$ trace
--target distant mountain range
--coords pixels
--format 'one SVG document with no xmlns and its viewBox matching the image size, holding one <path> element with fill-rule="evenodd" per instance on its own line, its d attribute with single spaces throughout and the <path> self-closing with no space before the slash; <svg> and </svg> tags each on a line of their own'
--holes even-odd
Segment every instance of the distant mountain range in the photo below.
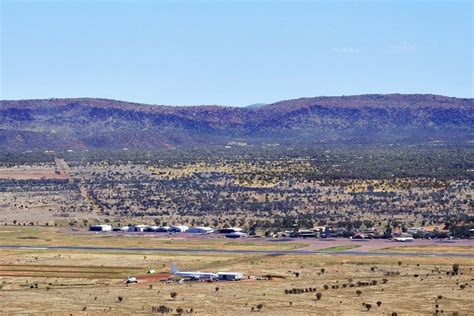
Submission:
<svg viewBox="0 0 474 316">
<path fill-rule="evenodd" d="M 265 143 L 318 145 L 323 143 L 336 144 L 388 144 L 392 143 L 415 144 L 431 142 L 468 143 L 474 140 L 474 114 L 473 99 L 448 97 L 436 95 L 404 94 L 370 95 L 304 98 L 246 107 L 200 106 L 177 107 L 173 106 L 149 105 L 105 99 L 86 98 L 0 101 L 0 150 L 18 151 L 29 150 L 102 149 L 155 149 L 185 146 L 221 146 L 233 142 L 261 145 Z"/>
</svg>

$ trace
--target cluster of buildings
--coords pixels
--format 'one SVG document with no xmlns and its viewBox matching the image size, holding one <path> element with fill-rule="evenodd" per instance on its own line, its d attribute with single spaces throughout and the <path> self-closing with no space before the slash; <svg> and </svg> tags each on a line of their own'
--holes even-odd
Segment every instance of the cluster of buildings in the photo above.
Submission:
<svg viewBox="0 0 474 316">
<path fill-rule="evenodd" d="M 380 231 L 372 227 L 365 230 L 351 230 L 344 228 L 333 228 L 326 226 L 321 226 L 303 230 L 293 226 L 292 230 L 280 231 L 276 233 L 265 232 L 265 237 L 282 238 L 340 238 L 363 239 L 375 239 L 400 238 L 406 241 L 405 239 L 422 238 L 428 239 L 449 238 L 449 232 L 438 228 L 415 227 L 392 232 Z M 141 224 L 137 225 L 114 227 L 108 224 L 90 225 L 90 231 L 101 232 L 116 231 L 114 232 L 167 233 L 216 234 L 223 235 L 227 238 L 246 238 L 249 236 L 241 228 L 233 227 L 216 229 L 209 227 L 198 226 L 196 227 L 190 227 L 183 225 L 162 226 L 146 225 Z M 471 230 L 471 236 L 474 235 L 474 231 Z"/>
<path fill-rule="evenodd" d="M 91 225 L 89 229 L 90 231 L 99 232 L 108 232 L 112 231 L 119 232 L 141 232 L 164 233 L 185 233 L 208 234 L 215 233 L 220 234 L 224 234 L 226 238 L 244 238 L 248 237 L 246 233 L 240 228 L 235 227 L 231 228 L 214 229 L 210 227 L 190 227 L 183 225 L 162 226 L 146 225 L 141 224 L 128 226 L 112 227 L 112 225 L 106 224 L 97 224 L 95 225 Z"/>
<path fill-rule="evenodd" d="M 430 239 L 449 238 L 450 236 L 448 231 L 439 229 L 438 227 L 415 227 L 404 229 L 399 229 L 395 231 L 378 230 L 373 227 L 363 230 L 352 230 L 341 227 L 335 228 L 325 226 L 321 226 L 310 229 L 302 230 L 295 228 L 293 230 L 281 231 L 274 234 L 264 234 L 269 237 L 280 238 L 288 237 L 291 238 L 339 238 L 364 239 L 388 239 L 392 238 L 398 241 L 409 241 L 417 238 L 420 239 Z M 474 228 L 471 235 L 474 235 Z"/>
</svg>

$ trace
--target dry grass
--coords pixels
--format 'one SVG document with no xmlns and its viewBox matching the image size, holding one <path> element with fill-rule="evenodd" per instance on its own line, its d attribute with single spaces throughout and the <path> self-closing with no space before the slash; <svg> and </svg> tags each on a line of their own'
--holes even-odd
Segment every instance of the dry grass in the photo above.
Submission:
<svg viewBox="0 0 474 316">
<path fill-rule="evenodd" d="M 87 246 L 153 248 L 178 248 L 211 249 L 246 250 L 286 250 L 299 248 L 305 246 L 307 243 L 271 243 L 259 241 L 246 241 L 232 240 L 223 238 L 217 239 L 210 239 L 203 236 L 203 239 L 195 238 L 185 238 L 175 235 L 170 236 L 163 234 L 140 235 L 111 233 L 98 233 L 96 234 L 82 231 L 76 232 L 68 228 L 44 227 L 0 226 L 0 244 L 6 245 L 53 246 Z"/>
<path fill-rule="evenodd" d="M 474 246 L 452 246 L 432 245 L 426 246 L 422 245 L 412 246 L 401 246 L 388 248 L 376 250 L 382 252 L 399 252 L 428 253 L 459 253 L 470 254 L 474 253 Z"/>
<path fill-rule="evenodd" d="M 326 252 L 335 252 L 349 250 L 353 249 L 358 248 L 361 246 L 359 245 L 340 245 L 342 246 L 337 246 L 320 249 L 319 250 L 319 251 Z"/>
<path fill-rule="evenodd" d="M 68 175 L 66 169 L 67 165 L 64 160 L 56 159 L 56 165 L 26 165 L 11 167 L 6 167 L 0 168 L 0 179 L 27 180 L 54 179 L 68 179 Z"/>
<path fill-rule="evenodd" d="M 437 305 L 447 316 L 456 311 L 467 316 L 474 308 L 473 291 L 469 285 L 462 290 L 459 285 L 472 282 L 474 262 L 472 258 L 369 256 L 365 257 L 321 255 L 260 255 L 185 253 L 91 252 L 79 251 L 22 249 L 18 250 L 0 250 L 0 309 L 5 313 L 20 313 L 79 314 L 83 311 L 94 314 L 108 313 L 113 314 L 141 314 L 150 313 L 153 307 L 165 305 L 174 309 L 181 308 L 205 315 L 251 314 L 251 308 L 260 304 L 264 305 L 260 314 L 281 315 L 329 314 L 363 315 L 367 313 L 362 303 L 372 303 L 371 313 L 386 315 L 394 311 L 401 315 L 434 314 Z M 175 261 L 182 270 L 221 271 L 241 271 L 250 276 L 273 275 L 273 280 L 248 280 L 237 282 L 166 284 L 150 279 L 128 287 L 123 282 L 127 275 L 144 275 L 148 269 L 169 272 L 168 261 Z M 454 262 L 460 264 L 462 275 L 448 276 L 445 271 L 451 271 Z M 285 294 L 285 290 L 315 288 L 317 291 L 298 294 Z M 370 282 L 376 280 L 377 285 L 348 287 L 360 281 Z M 316 292 L 321 292 L 323 296 L 319 302 L 315 299 Z M 96 235 L 83 235 L 93 243 Z M 169 292 L 177 292 L 177 299 L 171 299 Z M 221 243 L 222 250 L 231 246 Z M 379 308 L 376 304 L 377 300 L 383 302 Z M 323 285 L 328 285 L 329 289 L 325 290 Z M 124 297 L 119 303 L 118 296 Z M 356 295 L 357 289 L 363 293 Z M 64 242 L 70 242 L 74 236 Z"/>
</svg>

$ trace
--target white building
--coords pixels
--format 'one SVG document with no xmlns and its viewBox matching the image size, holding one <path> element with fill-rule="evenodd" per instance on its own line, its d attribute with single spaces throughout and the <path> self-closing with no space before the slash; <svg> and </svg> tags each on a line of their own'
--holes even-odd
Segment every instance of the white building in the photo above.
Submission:
<svg viewBox="0 0 474 316">
<path fill-rule="evenodd" d="M 241 238 L 246 238 L 248 237 L 246 233 L 240 232 L 232 232 L 234 233 L 229 233 L 225 235 L 226 238 L 230 238 L 234 239 Z"/>
<path fill-rule="evenodd" d="M 160 227 L 158 226 L 150 226 L 146 227 L 144 231 L 147 232 L 156 232 L 158 231 Z"/>
<path fill-rule="evenodd" d="M 293 231 L 280 231 L 273 235 L 273 237 L 279 238 L 283 238 L 290 237 L 290 236 L 292 232 Z"/>
<path fill-rule="evenodd" d="M 195 233 L 208 234 L 214 232 L 214 230 L 212 228 L 208 227 L 191 227 L 185 232 L 190 233 Z"/>
<path fill-rule="evenodd" d="M 174 232 L 180 232 L 178 233 L 186 232 L 189 228 L 188 226 L 182 225 L 179 225 L 175 226 L 171 226 L 171 231 Z"/>
<path fill-rule="evenodd" d="M 118 232 L 122 232 L 126 231 L 125 232 L 130 230 L 129 226 L 120 226 L 122 227 L 117 227 L 113 228 L 113 231 Z"/>
<path fill-rule="evenodd" d="M 239 272 L 219 272 L 217 273 L 219 281 L 220 280 L 231 281 L 235 281 L 242 280 L 243 278 L 243 274 Z"/>
<path fill-rule="evenodd" d="M 130 231 L 135 232 L 144 232 L 145 230 L 148 226 L 149 225 L 135 225 L 130 227 Z"/>
<path fill-rule="evenodd" d="M 218 228 L 217 233 L 227 234 L 231 233 L 242 232 L 243 230 L 243 229 L 235 227 L 231 227 L 229 228 L 225 228 L 219 229 Z"/>
<path fill-rule="evenodd" d="M 157 232 L 169 232 L 171 231 L 171 227 L 169 226 L 162 226 L 158 228 Z"/>
<path fill-rule="evenodd" d="M 99 224 L 97 225 L 91 225 L 90 227 L 90 231 L 102 232 L 111 231 L 112 231 L 112 226 L 107 224 Z"/>
</svg>

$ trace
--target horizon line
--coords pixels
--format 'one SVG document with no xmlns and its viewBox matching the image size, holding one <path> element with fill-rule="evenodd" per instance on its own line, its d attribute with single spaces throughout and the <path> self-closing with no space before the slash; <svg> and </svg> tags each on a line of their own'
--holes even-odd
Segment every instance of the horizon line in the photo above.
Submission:
<svg viewBox="0 0 474 316">
<path fill-rule="evenodd" d="M 97 100 L 112 101 L 128 103 L 139 105 L 154 106 L 177 107 L 201 107 L 205 106 L 235 108 L 245 108 L 255 104 L 269 105 L 281 102 L 295 100 L 318 98 L 335 98 L 352 97 L 375 96 L 431 96 L 456 99 L 474 100 L 474 97 L 465 97 L 453 96 L 431 93 L 399 93 L 396 92 L 392 93 L 369 93 L 344 95 L 330 95 L 308 96 L 304 96 L 300 97 L 283 99 L 270 102 L 255 102 L 244 105 L 236 105 L 214 104 L 209 103 L 207 104 L 182 104 L 178 105 L 174 104 L 165 104 L 142 102 L 132 101 L 123 99 L 119 99 L 104 97 L 61 97 L 39 98 L 13 99 L 0 99 L 0 102 L 10 102 L 33 101 L 58 100 Z"/>
</svg>

